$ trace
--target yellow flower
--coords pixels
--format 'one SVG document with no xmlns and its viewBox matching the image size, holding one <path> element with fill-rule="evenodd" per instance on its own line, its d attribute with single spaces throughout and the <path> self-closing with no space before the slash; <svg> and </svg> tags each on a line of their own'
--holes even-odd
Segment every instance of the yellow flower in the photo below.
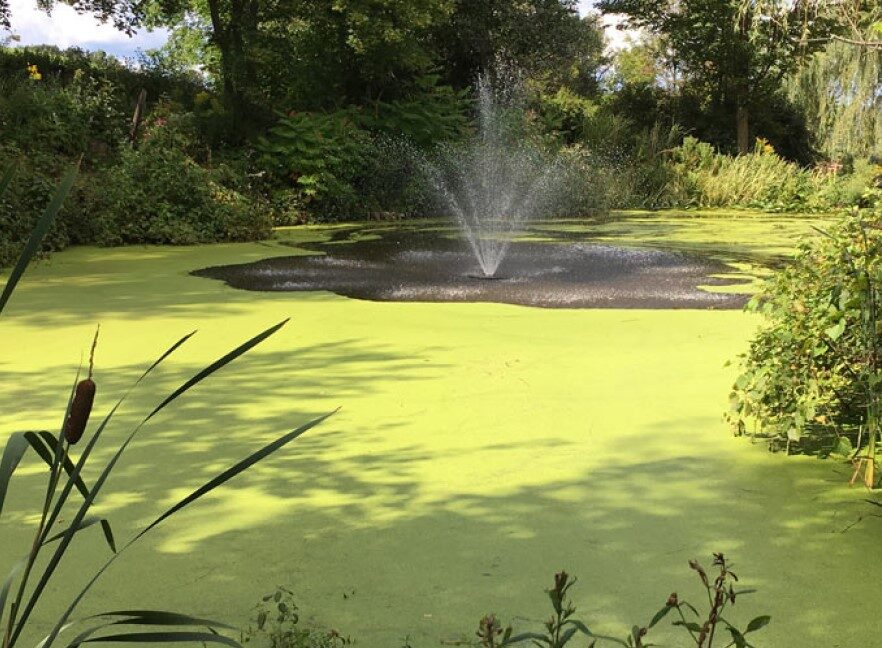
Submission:
<svg viewBox="0 0 882 648">
<path fill-rule="evenodd" d="M 38 81 L 42 79 L 42 74 L 41 74 L 37 65 L 29 64 L 27 67 L 27 71 L 29 76 L 32 80 L 36 80 Z"/>
</svg>

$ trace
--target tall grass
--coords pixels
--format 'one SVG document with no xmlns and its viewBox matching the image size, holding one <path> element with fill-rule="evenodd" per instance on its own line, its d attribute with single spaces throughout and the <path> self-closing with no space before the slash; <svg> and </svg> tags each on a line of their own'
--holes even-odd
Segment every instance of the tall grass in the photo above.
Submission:
<svg viewBox="0 0 882 648">
<path fill-rule="evenodd" d="M 673 205 L 689 207 L 748 207 L 776 211 L 821 211 L 850 206 L 859 201 L 862 193 L 874 183 L 879 170 L 873 165 L 857 165 L 851 173 L 837 173 L 828 169 L 807 169 L 780 157 L 768 143 L 759 138 L 752 153 L 738 156 L 725 155 L 718 152 L 709 144 L 687 137 L 680 146 L 671 151 L 670 160 L 672 172 L 671 183 L 668 188 Z"/>
</svg>

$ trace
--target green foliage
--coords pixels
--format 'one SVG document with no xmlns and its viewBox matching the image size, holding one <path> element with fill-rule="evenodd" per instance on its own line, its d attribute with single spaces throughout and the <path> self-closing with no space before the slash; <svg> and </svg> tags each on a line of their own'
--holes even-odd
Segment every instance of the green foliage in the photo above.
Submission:
<svg viewBox="0 0 882 648">
<path fill-rule="evenodd" d="M 16 167 L 17 171 L 0 197 L 0 266 L 8 266 L 16 260 L 52 196 L 57 183 L 56 178 L 61 172 L 52 156 L 40 155 L 27 156 L 20 149 L 10 146 L 0 146 L 0 168 Z M 45 252 L 63 248 L 71 242 L 68 229 L 62 218 L 53 220 L 53 226 L 45 237 L 41 237 L 39 252 Z"/>
<path fill-rule="evenodd" d="M 264 165 L 277 179 L 286 179 L 297 188 L 305 207 L 330 196 L 339 201 L 354 200 L 355 196 L 352 181 L 368 157 L 371 143 L 369 133 L 359 126 L 357 113 L 353 108 L 332 113 L 295 113 L 282 118 L 258 144 Z"/>
<path fill-rule="evenodd" d="M 256 146 L 261 155 L 259 164 L 269 173 L 276 188 L 275 201 L 289 205 L 286 211 L 295 212 L 306 210 L 321 218 L 363 216 L 372 211 L 386 211 L 424 202 L 421 190 L 413 187 L 414 174 L 408 172 L 412 156 L 407 152 L 410 147 L 426 148 L 439 142 L 458 139 L 466 129 L 466 96 L 446 86 L 438 86 L 438 76 L 428 75 L 420 81 L 421 92 L 410 97 L 390 102 L 376 101 L 365 107 L 350 107 L 332 112 L 297 112 L 281 117 Z"/>
<path fill-rule="evenodd" d="M 33 257 L 37 254 L 63 203 L 69 194 L 77 175 L 76 169 L 69 169 L 65 175 L 42 214 L 32 228 L 0 296 L 0 313 L 1 315 L 23 273 Z M 17 164 L 9 164 L 4 167 L 0 167 L 0 200 L 4 199 L 15 177 L 17 170 Z M 2 509 L 2 489 L 0 489 L 0 509 Z M 0 617 L 4 606 L 0 605 Z"/>
<path fill-rule="evenodd" d="M 128 105 L 142 88 L 146 90 L 150 101 L 165 97 L 184 102 L 205 85 L 198 75 L 189 70 L 169 68 L 156 64 L 141 65 L 137 70 L 122 62 L 114 56 L 101 51 L 89 52 L 77 48 L 61 49 L 52 46 L 40 45 L 38 46 L 14 47 L 0 46 L 0 78 L 7 80 L 25 77 L 28 65 L 35 65 L 46 83 L 63 86 L 69 83 L 78 75 L 110 88 Z"/>
<path fill-rule="evenodd" d="M 217 181 L 223 170 L 209 170 L 198 164 L 186 154 L 180 142 L 182 138 L 171 123 L 160 121 L 151 126 L 138 148 L 123 150 L 117 164 L 104 168 L 85 192 L 83 213 L 89 216 L 74 224 L 81 238 L 103 245 L 115 245 L 129 243 L 152 243 L 189 244 L 219 241 L 259 240 L 269 234 L 271 222 L 267 209 Z"/>
<path fill-rule="evenodd" d="M 882 157 L 882 60 L 882 48 L 863 49 L 842 42 L 832 42 L 788 80 L 790 96 L 803 113 L 822 153 L 836 160 L 845 156 Z"/>
<path fill-rule="evenodd" d="M 47 77 L 36 67 L 32 68 L 35 78 L 30 77 L 25 66 L 13 74 L 0 80 L 0 143 L 17 146 L 24 150 L 71 156 L 90 153 L 90 157 L 106 155 L 121 142 L 124 136 L 127 118 L 124 107 L 127 102 L 108 81 L 89 77 L 80 72 L 74 75 L 68 83 L 62 83 Z"/>
<path fill-rule="evenodd" d="M 358 120 L 362 127 L 375 135 L 399 137 L 420 148 L 432 146 L 440 142 L 460 139 L 467 127 L 467 112 L 470 94 L 466 91 L 455 91 L 452 87 L 439 84 L 441 78 L 436 74 L 428 74 L 418 78 L 416 92 L 406 97 L 388 102 L 376 100 L 363 108 L 358 112 Z"/>
<path fill-rule="evenodd" d="M 0 49 L 0 64 L 21 66 L 0 80 L 0 166 L 15 162 L 20 169 L 0 201 L 0 267 L 13 262 L 46 204 L 64 168 L 80 160 L 82 171 L 73 192 L 41 245 L 42 253 L 62 249 L 72 243 L 96 243 L 106 245 L 141 242 L 182 243 L 260 239 L 268 234 L 271 221 L 263 200 L 255 196 L 247 179 L 248 170 L 240 165 L 211 164 L 211 153 L 206 143 L 218 117 L 219 107 L 209 92 L 201 91 L 189 98 L 196 112 L 187 112 L 181 103 L 167 99 L 151 102 L 135 149 L 129 141 L 132 106 L 124 83 L 137 88 L 137 79 L 152 80 L 146 73 L 141 77 L 116 62 L 75 52 L 39 49 L 19 51 Z M 40 64 L 26 64 L 31 53 L 41 55 Z M 169 80 L 161 87 L 169 90 L 182 89 Z M 43 60 L 54 68 L 42 69 Z"/>
<path fill-rule="evenodd" d="M 688 565 L 698 576 L 707 595 L 708 609 L 704 613 L 674 592 L 646 625 L 635 625 L 624 639 L 595 633 L 585 623 L 574 618 L 576 607 L 567 596 L 569 589 L 577 582 L 564 571 L 555 574 L 553 587 L 545 591 L 552 605 L 552 614 L 545 623 L 543 633 L 530 632 L 514 635 L 511 625 L 504 628 L 494 614 L 485 615 L 479 623 L 477 633 L 478 645 L 484 648 L 498 648 L 528 642 L 540 648 L 562 648 L 585 636 L 589 648 L 593 648 L 599 643 L 611 643 L 628 648 L 648 648 L 657 644 L 646 643 L 646 639 L 652 628 L 670 614 L 676 616 L 672 626 L 681 628 L 690 639 L 689 644 L 702 648 L 711 648 L 715 645 L 727 648 L 751 648 L 745 636 L 761 630 L 772 619 L 765 615 L 754 618 L 742 630 L 723 617 L 723 612 L 735 604 L 736 598 L 753 591 L 749 590 L 736 591 L 734 585 L 738 580 L 723 554 L 715 553 L 712 564 L 719 571 L 712 581 L 703 567 L 693 559 Z"/>
<path fill-rule="evenodd" d="M 743 372 L 733 386 L 729 419 L 738 434 L 754 428 L 777 443 L 803 442 L 805 448 L 824 452 L 849 450 L 867 439 L 867 425 L 871 423 L 869 407 L 875 402 L 879 389 L 876 361 L 882 328 L 875 305 L 879 299 L 879 280 L 882 275 L 882 212 L 877 208 L 850 212 L 822 237 L 803 243 L 794 261 L 776 274 L 749 306 L 765 316 L 765 323 L 742 358 Z"/>
<path fill-rule="evenodd" d="M 748 155 L 732 156 L 719 153 L 709 144 L 687 137 L 680 146 L 670 151 L 672 182 L 670 189 L 672 204 L 689 207 L 712 207 L 735 206 L 759 208 L 771 211 L 826 211 L 859 203 L 863 194 L 877 179 L 874 165 L 860 164 L 857 172 L 841 174 L 805 169 L 780 157 L 767 142 L 758 139 L 753 151 Z"/>
<path fill-rule="evenodd" d="M 263 596 L 256 610 L 255 622 L 242 633 L 241 642 L 245 647 L 252 646 L 259 648 L 337 648 L 353 644 L 352 640 L 339 634 L 336 630 L 323 628 L 313 623 L 303 623 L 293 592 L 283 587 L 278 587 L 274 592 Z"/>
</svg>

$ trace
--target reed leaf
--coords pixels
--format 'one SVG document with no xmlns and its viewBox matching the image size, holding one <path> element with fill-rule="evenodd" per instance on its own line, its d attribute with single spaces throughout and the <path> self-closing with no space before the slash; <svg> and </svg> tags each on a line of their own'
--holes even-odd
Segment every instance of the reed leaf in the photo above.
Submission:
<svg viewBox="0 0 882 648">
<path fill-rule="evenodd" d="M 124 616 L 128 618 L 102 623 L 81 632 L 67 644 L 67 648 L 77 646 L 83 643 L 96 632 L 112 626 L 131 624 L 164 626 L 203 625 L 208 627 L 214 633 L 214 627 L 229 629 L 236 629 L 232 626 L 221 622 L 166 611 L 148 610 L 126 610 L 105 613 L 88 617 L 81 621 L 117 616 Z M 45 640 L 39 644 L 38 648 L 42 648 L 45 644 Z"/>
<path fill-rule="evenodd" d="M 219 643 L 237 648 L 241 648 L 241 644 L 234 640 L 222 635 L 205 632 L 185 631 L 167 632 L 149 632 L 127 633 L 103 636 L 86 639 L 77 644 L 70 644 L 69 648 L 75 648 L 82 643 L 99 642 L 144 643 L 169 643 L 192 642 Z"/>
<path fill-rule="evenodd" d="M 14 433 L 7 440 L 2 457 L 0 460 L 0 518 L 2 518 L 2 512 L 5 498 L 12 475 L 23 457 L 29 445 L 27 440 L 23 434 L 19 433 Z M 0 608 L 0 617 L 2 617 L 2 608 Z"/>
<path fill-rule="evenodd" d="M 51 645 L 69 619 L 72 613 L 81 600 L 107 568 L 129 547 L 164 520 L 205 494 L 238 474 L 333 415 L 337 410 L 310 421 L 257 451 L 244 460 L 231 467 L 186 497 L 161 515 L 133 538 L 117 553 L 110 558 L 92 578 L 76 597 L 59 620 L 52 632 L 46 639 L 43 645 L 47 647 Z"/>
<path fill-rule="evenodd" d="M 107 625 L 137 624 L 142 625 L 164 625 L 168 626 L 189 625 L 216 627 L 228 629 L 235 629 L 235 627 L 221 622 L 163 610 L 119 610 L 90 616 L 85 620 L 109 617 L 121 616 L 126 618 L 111 622 Z"/>
<path fill-rule="evenodd" d="M 75 515 L 67 532 L 63 537 L 54 553 L 45 567 L 42 575 L 31 594 L 12 633 L 9 648 L 14 646 L 38 600 L 55 571 L 73 537 L 75 527 L 82 521 L 122 454 L 146 422 L 181 395 L 276 332 L 287 323 L 288 318 L 252 338 L 200 371 L 166 398 L 143 419 L 127 437 L 105 467 Z M 47 647 L 56 638 L 60 628 L 67 620 L 80 599 L 119 553 L 116 553 L 95 576 L 78 596 L 47 639 Z M 121 403 L 122 399 L 113 408 L 89 442 L 75 469 L 75 475 L 79 475 L 83 465 L 97 438 Z M 328 416 L 327 415 L 305 425 L 286 436 L 291 440 Z M 63 498 L 59 498 L 54 514 L 59 511 L 63 503 Z M 136 539 L 142 536 L 144 531 L 126 545 L 126 549 Z M 65 493 L 69 493 L 71 481 L 69 478 Z M 175 511 L 169 511 L 165 516 L 171 515 Z M 156 525 L 162 520 L 157 520 L 151 527 Z M 181 341 L 171 349 L 177 348 Z"/>
<path fill-rule="evenodd" d="M 109 523 L 106 519 L 95 516 L 89 516 L 82 520 L 73 532 L 76 533 L 95 524 L 99 524 L 102 528 L 106 540 L 112 551 L 116 553 L 115 541 Z M 66 529 L 48 538 L 41 543 L 44 546 L 62 538 L 70 529 Z"/>
<path fill-rule="evenodd" d="M 7 281 L 2 293 L 0 293 L 0 315 L 4 309 L 31 259 L 36 253 L 43 239 L 54 221 L 63 202 L 72 188 L 78 173 L 78 167 L 73 167 L 63 177 L 52 199 L 39 219 Z M 9 170 L 2 179 L 8 184 L 7 177 Z"/>
<path fill-rule="evenodd" d="M 131 393 L 154 369 L 194 335 L 196 331 L 192 331 L 181 338 L 170 347 L 155 361 L 151 364 L 122 396 L 103 420 L 87 443 L 72 473 L 69 473 L 69 477 L 55 506 L 47 521 L 44 537 L 51 529 L 70 493 L 74 485 L 79 486 L 80 474 L 94 447 L 101 435 L 117 410 Z M 69 412 L 74 391 L 72 389 L 68 407 Z M 88 491 L 82 495 L 85 499 L 89 496 Z"/>
<path fill-rule="evenodd" d="M 285 325 L 291 318 L 287 318 L 254 337 L 199 372 L 182 385 L 166 398 L 146 417 L 144 422 L 149 420 L 168 405 L 197 384 L 212 374 L 240 356 L 275 333 Z"/>
</svg>

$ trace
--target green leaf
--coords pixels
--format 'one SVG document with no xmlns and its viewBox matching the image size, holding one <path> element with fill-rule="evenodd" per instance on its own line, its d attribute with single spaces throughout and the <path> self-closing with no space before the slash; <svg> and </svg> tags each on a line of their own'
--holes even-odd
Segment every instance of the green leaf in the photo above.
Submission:
<svg viewBox="0 0 882 648">
<path fill-rule="evenodd" d="M 834 325 L 824 330 L 827 337 L 834 341 L 838 340 L 844 332 L 846 327 L 846 323 L 844 318 L 842 318 Z"/>
<path fill-rule="evenodd" d="M 658 610 L 650 622 L 647 627 L 651 628 L 664 618 L 674 607 L 666 605 Z"/>
<path fill-rule="evenodd" d="M 142 632 L 117 634 L 85 639 L 79 643 L 102 642 L 141 643 L 149 644 L 153 643 L 208 642 L 222 644 L 236 648 L 242 648 L 240 643 L 230 638 L 208 632 L 182 631 L 168 632 Z M 68 648 L 76 648 L 79 644 L 71 643 Z"/>
<path fill-rule="evenodd" d="M 80 474 L 91 453 L 102 433 L 113 417 L 118 408 L 124 403 L 128 396 L 150 373 L 174 352 L 194 335 L 195 331 L 187 334 L 181 338 L 170 347 L 155 361 L 151 364 L 122 396 L 102 421 L 87 443 L 72 473 L 68 473 L 69 477 L 46 524 L 46 534 L 48 534 L 61 511 L 74 485 L 79 489 L 85 499 L 89 498 L 88 490 L 79 480 Z M 73 396 L 73 388 L 71 394 L 71 401 Z M 64 420 L 68 419 L 66 413 Z M 71 406 L 69 401 L 68 410 Z"/>
<path fill-rule="evenodd" d="M 309 422 L 262 448 L 195 491 L 160 516 L 128 542 L 122 550 L 111 557 L 82 589 L 65 611 L 48 637 L 45 646 L 50 646 L 80 601 L 109 566 L 129 547 L 158 524 L 211 490 L 222 484 L 329 417 L 336 412 L 331 412 Z M 90 497 L 94 497 L 98 491 L 117 460 L 140 427 L 140 424 L 129 436 L 111 460 L 97 481 Z M 45 572 L 29 602 L 28 610 L 33 608 L 32 602 L 36 601 L 48 578 Z M 83 504 L 77 515 L 81 515 L 88 507 L 92 500 Z M 13 639 L 21 632 L 23 621 L 16 626 L 16 634 Z M 70 543 L 70 535 L 66 535 L 62 541 Z M 57 564 L 59 553 L 52 560 Z"/>
<path fill-rule="evenodd" d="M 82 520 L 74 531 L 74 534 L 95 524 L 100 524 L 104 532 L 107 541 L 112 551 L 116 552 L 114 538 L 109 524 L 106 519 L 95 516 L 89 516 Z M 70 530 L 67 529 L 46 539 L 42 543 L 43 546 L 60 539 Z"/>
<path fill-rule="evenodd" d="M 564 645 L 570 641 L 577 631 L 577 628 L 571 627 L 562 634 L 560 638 L 560 645 Z"/>
<path fill-rule="evenodd" d="M 167 626 L 190 625 L 217 627 L 228 629 L 236 629 L 235 627 L 218 621 L 162 610 L 120 610 L 116 611 L 106 612 L 86 617 L 92 619 L 121 616 L 126 618 L 112 622 L 110 625 L 132 624 L 145 625 L 163 625 Z"/>
<path fill-rule="evenodd" d="M 149 420 L 172 402 L 191 388 L 226 365 L 256 346 L 282 328 L 290 319 L 286 319 L 264 331 L 238 347 L 199 372 L 165 399 L 146 417 L 145 422 Z"/>
<path fill-rule="evenodd" d="M 769 615 L 764 615 L 755 618 L 749 623 L 744 633 L 745 634 L 757 631 L 766 626 L 770 622 L 771 618 Z"/>
<path fill-rule="evenodd" d="M 12 475 L 20 462 L 29 445 L 27 440 L 22 433 L 14 433 L 8 438 L 0 463 L 0 517 L 2 517 L 3 506 L 5 498 Z M 4 610 L 0 607 L 0 619 Z"/>
<path fill-rule="evenodd" d="M 544 635 L 536 633 L 529 632 L 516 635 L 510 638 L 508 643 L 511 644 L 520 643 L 526 641 L 541 641 L 545 643 L 549 643 L 548 638 Z"/>
<path fill-rule="evenodd" d="M 51 201 L 42 214 L 25 245 L 23 250 L 7 281 L 0 298 L 0 313 L 2 313 L 30 261 L 37 251 L 43 239 L 54 221 L 63 202 L 69 193 L 76 179 L 78 172 L 78 167 L 73 167 L 63 177 Z M 8 184 L 6 177 L 9 171 L 4 175 L 3 180 Z"/>
<path fill-rule="evenodd" d="M 55 457 L 62 453 L 56 437 L 47 431 L 34 432 L 29 431 L 22 433 L 25 439 L 51 469 L 54 465 Z M 69 458 L 66 454 L 62 454 L 62 465 L 67 473 L 83 496 L 88 497 L 89 492 Z M 108 520 L 100 520 L 108 544 L 112 551 L 116 551 L 111 527 Z M 55 519 L 54 515 L 49 520 L 41 544 L 46 544 L 46 538 Z"/>
<path fill-rule="evenodd" d="M 0 588 L 0 624 L 2 622 L 6 606 L 6 603 L 11 586 L 17 576 L 24 568 L 28 561 L 29 555 L 26 555 L 13 566 L 3 584 Z"/>
<path fill-rule="evenodd" d="M 701 632 L 701 627 L 698 623 L 694 622 L 685 622 L 680 620 L 673 622 L 673 626 L 682 626 L 694 632 Z"/>
<path fill-rule="evenodd" d="M 729 631 L 732 636 L 734 645 L 738 648 L 746 648 L 747 644 L 746 640 L 740 631 L 735 628 L 731 626 L 727 626 L 727 630 Z"/>
</svg>

